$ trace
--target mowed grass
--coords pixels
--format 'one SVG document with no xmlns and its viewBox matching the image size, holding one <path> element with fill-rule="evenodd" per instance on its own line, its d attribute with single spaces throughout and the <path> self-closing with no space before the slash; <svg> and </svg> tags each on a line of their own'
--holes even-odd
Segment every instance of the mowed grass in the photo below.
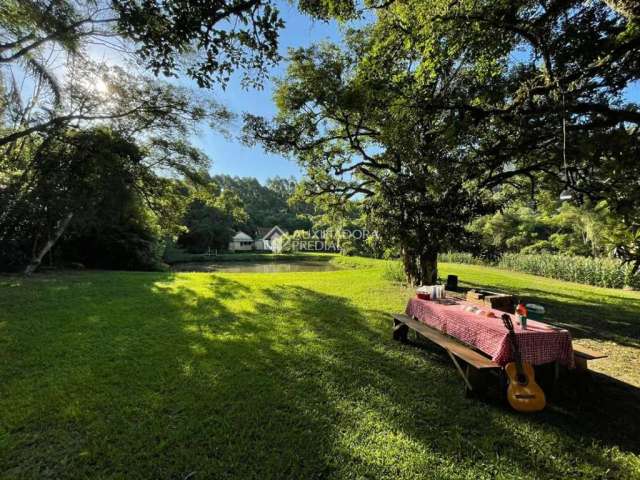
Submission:
<svg viewBox="0 0 640 480">
<path fill-rule="evenodd" d="M 448 360 L 437 352 L 399 344 L 391 340 L 389 313 L 403 310 L 409 291 L 382 279 L 381 261 L 343 260 L 349 268 L 341 271 L 287 274 L 247 274 L 87 272 L 0 279 L 0 478 L 155 478 L 198 479 L 223 478 L 449 478 L 453 479 L 534 478 L 637 478 L 640 474 L 640 435 L 638 403 L 634 387 L 611 389 L 601 382 L 589 381 L 587 390 L 571 384 L 556 396 L 545 413 L 529 416 L 516 414 L 500 403 L 464 398 L 462 384 Z M 636 361 L 625 375 L 637 378 L 639 294 L 597 289 L 473 266 L 443 265 L 443 273 L 455 273 L 470 284 L 521 290 L 545 303 L 555 318 L 565 313 L 581 313 L 580 318 L 562 319 L 582 338 L 616 349 L 619 343 Z"/>
</svg>

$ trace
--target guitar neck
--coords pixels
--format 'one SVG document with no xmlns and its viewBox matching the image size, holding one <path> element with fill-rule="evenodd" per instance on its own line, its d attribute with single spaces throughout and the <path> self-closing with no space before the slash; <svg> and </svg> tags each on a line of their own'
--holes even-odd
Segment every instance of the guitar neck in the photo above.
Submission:
<svg viewBox="0 0 640 480">
<path fill-rule="evenodd" d="M 516 369 L 518 374 L 523 374 L 523 369 L 516 335 L 514 331 L 510 329 L 509 333 L 509 337 L 512 349 L 512 353 L 514 360 L 515 365 L 516 363 Z"/>
</svg>

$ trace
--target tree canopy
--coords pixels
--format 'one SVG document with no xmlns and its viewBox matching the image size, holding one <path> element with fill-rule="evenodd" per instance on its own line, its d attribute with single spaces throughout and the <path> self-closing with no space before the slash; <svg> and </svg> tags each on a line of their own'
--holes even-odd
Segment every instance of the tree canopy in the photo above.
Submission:
<svg viewBox="0 0 640 480">
<path fill-rule="evenodd" d="M 438 251 L 475 247 L 498 227 L 513 231 L 510 240 L 493 245 L 502 250 L 565 248 L 596 255 L 614 246 L 619 256 L 640 266 L 640 108 L 626 99 L 627 87 L 640 78 L 640 23 L 636 3 L 628 0 L 587 1 L 303 0 L 294 3 L 299 10 L 319 19 L 361 20 L 345 31 L 344 42 L 290 50 L 287 74 L 277 82 L 274 99 L 279 112 L 272 120 L 245 114 L 244 141 L 297 159 L 307 172 L 303 183 L 275 178 L 263 186 L 254 179 L 208 176 L 209 159 L 185 140 L 205 124 L 221 130 L 234 116 L 205 92 L 179 87 L 160 78 L 184 74 L 202 87 L 225 86 L 234 71 L 242 73 L 244 86 L 260 86 L 272 65 L 281 60 L 277 37 L 284 25 L 275 0 L 159 1 L 10 0 L 0 5 L 0 203 L 0 239 L 21 244 L 19 249 L 36 264 L 64 231 L 81 238 L 82 205 L 101 202 L 110 209 L 100 190 L 134 184 L 131 195 L 122 194 L 121 212 L 135 210 L 138 221 L 116 223 L 157 239 L 167 233 L 193 249 L 224 247 L 233 229 L 254 230 L 276 224 L 291 232 L 310 228 L 312 221 L 361 224 L 386 234 L 370 251 L 400 246 L 407 276 L 414 284 L 435 282 Z M 152 72 L 93 61 L 84 53 L 97 42 Z M 541 190 L 549 198 L 570 196 L 571 204 L 534 221 L 525 212 L 530 202 L 539 202 Z M 613 236 L 605 241 L 592 232 L 600 224 L 610 225 Z M 95 198 L 85 200 L 82 193 L 88 178 L 96 181 Z M 568 220 L 584 227 L 582 233 L 552 226 Z M 59 51 L 67 55 L 64 74 L 54 64 Z M 588 238 L 589 253 L 571 236 Z M 304 201 L 312 196 L 320 200 L 314 207 Z M 539 244 L 530 233 L 543 233 Z M 95 158 L 102 158 L 105 166 L 97 168 Z M 343 210 L 343 219 L 328 219 Z M 83 158 L 87 171 L 74 162 Z"/>
<path fill-rule="evenodd" d="M 0 264 L 6 269 L 16 269 L 30 263 L 31 272 L 64 234 L 63 250 L 67 261 L 78 261 L 90 266 L 105 266 L 125 268 L 153 268 L 158 260 L 157 243 L 161 232 L 171 232 L 180 220 L 181 201 L 179 196 L 169 193 L 175 189 L 173 180 L 157 177 L 148 159 L 148 150 L 131 141 L 113 129 L 101 127 L 95 129 L 62 132 L 35 146 L 31 154 L 22 156 L 25 166 L 15 170 L 16 178 L 9 179 L 0 190 L 0 203 L 2 210 L 0 217 Z"/>
<path fill-rule="evenodd" d="M 246 114 L 246 141 L 260 141 L 267 149 L 294 155 L 308 172 L 310 194 L 367 197 L 371 212 L 403 245 L 407 274 L 412 281 L 430 283 L 435 279 L 435 253 L 463 239 L 466 222 L 497 207 L 509 199 L 543 187 L 558 193 L 565 187 L 594 201 L 608 199 L 611 209 L 623 215 L 638 199 L 638 184 L 627 179 L 637 177 L 639 108 L 624 101 L 623 91 L 638 75 L 637 47 L 640 40 L 635 20 L 600 2 L 458 2 L 394 1 L 379 10 L 375 24 L 347 34 L 345 47 L 322 45 L 292 51 L 286 77 L 279 82 L 275 97 L 279 114 L 271 121 Z M 639 229 L 638 219 L 629 218 L 630 229 Z"/>
</svg>

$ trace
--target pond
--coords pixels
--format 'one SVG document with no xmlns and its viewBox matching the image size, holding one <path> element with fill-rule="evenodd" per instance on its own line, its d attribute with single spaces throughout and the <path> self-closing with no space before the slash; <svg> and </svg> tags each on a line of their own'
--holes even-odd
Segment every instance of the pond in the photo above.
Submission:
<svg viewBox="0 0 640 480">
<path fill-rule="evenodd" d="M 246 262 L 192 262 L 176 264 L 172 267 L 172 271 L 193 272 L 218 272 L 241 273 L 268 273 L 301 272 L 334 271 L 341 269 L 325 261 L 312 261 L 302 260 L 298 261 L 256 262 L 244 261 Z"/>
</svg>

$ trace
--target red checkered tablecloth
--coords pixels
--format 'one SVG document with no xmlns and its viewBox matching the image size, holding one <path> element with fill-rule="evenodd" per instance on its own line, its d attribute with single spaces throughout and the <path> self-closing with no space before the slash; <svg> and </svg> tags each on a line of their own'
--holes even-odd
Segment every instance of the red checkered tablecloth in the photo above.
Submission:
<svg viewBox="0 0 640 480">
<path fill-rule="evenodd" d="M 493 311 L 498 318 L 492 318 L 467 311 L 463 308 L 474 304 L 459 300 L 452 304 L 445 304 L 434 301 L 412 298 L 406 308 L 406 314 L 463 342 L 490 356 L 492 360 L 501 365 L 505 365 L 512 360 L 510 344 L 507 331 L 500 317 L 504 312 L 483 307 L 482 311 Z M 525 331 L 521 327 L 512 314 L 513 323 L 522 359 L 534 366 L 555 361 L 573 368 L 573 359 L 572 340 L 569 332 L 537 321 L 529 320 Z"/>
</svg>

